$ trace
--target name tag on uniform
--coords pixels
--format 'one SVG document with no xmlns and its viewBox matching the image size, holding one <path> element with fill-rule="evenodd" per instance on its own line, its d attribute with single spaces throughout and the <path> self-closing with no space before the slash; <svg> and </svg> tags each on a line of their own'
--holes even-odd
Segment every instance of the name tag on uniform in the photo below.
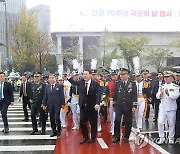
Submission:
<svg viewBox="0 0 180 154">
<path fill-rule="evenodd" d="M 59 88 L 56 88 L 56 90 L 59 90 Z"/>
</svg>

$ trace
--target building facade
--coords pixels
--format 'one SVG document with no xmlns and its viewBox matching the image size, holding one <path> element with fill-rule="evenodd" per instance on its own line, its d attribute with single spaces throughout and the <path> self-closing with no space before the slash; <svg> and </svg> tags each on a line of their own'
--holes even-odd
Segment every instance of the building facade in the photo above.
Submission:
<svg viewBox="0 0 180 154">
<path fill-rule="evenodd" d="M 68 40 L 68 38 L 74 37 L 78 37 L 79 39 L 79 52 L 84 55 L 87 55 L 91 60 L 91 52 L 88 47 L 91 45 L 97 45 L 97 38 L 101 37 L 102 33 L 103 32 L 72 32 L 74 33 L 68 32 L 55 32 L 51 34 L 56 47 L 56 52 L 58 64 L 59 64 L 60 68 L 64 67 L 65 70 L 66 66 L 62 66 L 68 64 L 64 62 L 63 54 L 63 50 L 65 47 L 65 41 L 63 40 Z M 180 49 L 177 48 L 169 45 L 169 43 L 175 40 L 175 36 L 176 32 L 112 32 L 117 34 L 121 34 L 125 36 L 133 36 L 139 33 L 143 35 L 146 35 L 149 39 L 150 37 L 150 42 L 146 45 L 152 47 L 155 49 L 159 48 L 170 49 L 173 53 L 173 58 L 167 59 L 165 63 L 165 65 L 169 65 L 171 64 L 176 65 L 180 65 Z M 155 68 L 154 68 L 146 63 L 146 60 L 143 60 L 141 64 L 141 68 L 145 68 L 150 70 L 151 71 L 156 71 Z M 87 69 L 85 68 L 90 68 L 90 60 L 85 60 L 84 62 L 83 60 L 82 68 Z M 126 63 L 125 59 L 122 58 L 120 61 L 120 67 L 126 67 Z M 97 55 L 103 55 L 103 50 L 97 52 Z M 106 49 L 106 52 L 110 52 L 111 49 Z"/>
<path fill-rule="evenodd" d="M 5 3 L 0 1 L 0 42 L 6 45 L 6 15 L 5 8 L 6 6 L 7 14 L 7 33 L 8 39 L 9 55 L 11 58 L 11 52 L 10 48 L 12 44 L 12 38 L 11 31 L 14 27 L 15 26 L 19 19 L 19 15 L 23 7 L 25 7 L 26 3 L 26 0 L 5 0 Z M 7 61 L 6 48 L 2 46 L 0 46 L 0 53 L 1 57 L 0 66 L 0 70 L 2 69 L 6 69 L 7 65 Z"/>
</svg>

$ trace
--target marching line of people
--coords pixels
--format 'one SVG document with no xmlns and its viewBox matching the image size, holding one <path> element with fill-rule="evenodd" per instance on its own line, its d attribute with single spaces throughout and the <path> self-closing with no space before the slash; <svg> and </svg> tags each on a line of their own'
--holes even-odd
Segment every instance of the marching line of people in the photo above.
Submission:
<svg viewBox="0 0 180 154">
<path fill-rule="evenodd" d="M 22 100 L 24 115 L 23 121 L 28 121 L 29 117 L 27 107 L 31 110 L 32 132 L 29 134 L 33 135 L 38 133 L 38 128 L 37 117 L 39 117 L 39 122 L 41 125 L 41 134 L 46 134 L 46 123 L 49 113 L 52 131 L 51 137 L 55 136 L 60 137 L 61 133 L 61 128 L 66 128 L 68 123 L 66 119 L 70 109 L 72 113 L 73 125 L 72 130 L 76 130 L 81 129 L 83 138 L 79 143 L 84 144 L 87 140 L 90 144 L 96 141 L 97 132 L 102 131 L 102 125 L 106 123 L 110 119 L 110 126 L 109 131 L 113 137 L 112 143 L 117 143 L 122 139 L 120 127 L 124 121 L 125 129 L 125 133 L 123 137 L 123 142 L 128 142 L 132 126 L 133 114 L 135 115 L 136 129 L 137 133 L 141 133 L 143 129 L 143 118 L 148 123 L 151 108 L 151 104 L 155 112 L 154 113 L 153 122 L 158 122 L 158 130 L 160 139 L 158 143 L 161 144 L 165 142 L 164 131 L 164 124 L 168 121 L 169 131 L 169 143 L 173 143 L 175 138 L 176 139 L 180 137 L 180 121 L 178 117 L 180 117 L 180 106 L 179 97 L 180 93 L 179 89 L 180 83 L 180 71 L 178 70 L 175 75 L 171 72 L 158 72 L 157 80 L 154 82 L 149 77 L 149 70 L 143 70 L 139 73 L 135 74 L 135 80 L 131 80 L 131 75 L 128 69 L 122 68 L 119 73 L 115 70 L 111 70 L 110 75 L 107 69 L 103 69 L 100 75 L 96 69 L 84 71 L 82 77 L 75 69 L 72 74 L 69 68 L 65 75 L 59 78 L 53 74 L 49 74 L 48 82 L 44 83 L 40 72 L 36 72 L 33 74 L 34 82 L 29 82 L 26 74 L 22 74 L 22 83 L 20 87 L 20 94 L 19 96 Z M 4 72 L 0 72 L 0 79 L 1 83 L 0 90 L 0 108 L 4 125 L 3 133 L 7 133 L 9 129 L 7 118 L 7 114 L 8 106 L 14 104 L 13 90 L 11 84 L 5 81 Z M 88 132 L 88 121 L 90 122 L 91 130 L 90 136 Z"/>
</svg>

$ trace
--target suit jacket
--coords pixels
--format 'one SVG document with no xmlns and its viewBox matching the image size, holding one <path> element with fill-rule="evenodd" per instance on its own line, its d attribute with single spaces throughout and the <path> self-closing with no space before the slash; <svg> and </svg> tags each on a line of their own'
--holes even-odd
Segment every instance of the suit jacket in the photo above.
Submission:
<svg viewBox="0 0 180 154">
<path fill-rule="evenodd" d="M 86 101 L 87 107 L 93 109 L 94 109 L 94 107 L 96 104 L 100 104 L 100 88 L 99 84 L 95 81 L 91 80 L 91 82 L 89 88 L 88 94 L 86 94 L 85 84 L 85 80 L 83 79 L 78 80 L 80 81 L 75 81 L 71 78 L 70 77 L 69 81 L 71 84 L 76 85 L 78 86 L 79 90 L 79 105 L 81 109 L 82 106 L 84 101 Z"/>
<path fill-rule="evenodd" d="M 59 110 L 61 110 L 59 109 L 63 106 L 61 105 L 65 105 L 64 92 L 63 86 L 58 83 L 56 83 L 53 89 L 53 91 L 51 91 L 51 84 L 46 85 L 44 94 L 43 99 L 43 105 L 46 106 L 47 106 L 47 110 L 49 111 L 53 108 L 52 107 L 56 110 L 56 109 Z"/>
<path fill-rule="evenodd" d="M 157 80 L 154 82 L 154 86 L 152 92 L 152 100 L 153 104 L 155 101 L 159 101 L 160 103 L 160 100 L 156 98 L 156 95 L 158 91 L 159 87 L 159 85 L 160 87 L 163 83 L 164 85 L 164 81 L 163 79 L 162 84 L 160 85 L 159 84 L 159 80 Z"/>
<path fill-rule="evenodd" d="M 31 98 L 32 92 L 31 94 L 32 90 L 31 87 L 31 83 L 27 81 L 26 84 L 26 92 L 28 100 L 32 99 Z M 20 87 L 20 93 L 19 97 L 23 96 L 24 99 L 23 90 L 23 82 Z"/>
<path fill-rule="evenodd" d="M 116 81 L 114 95 L 113 101 L 114 99 L 114 106 L 123 110 L 124 111 L 131 111 L 133 106 L 134 107 L 136 108 L 137 104 L 137 89 L 136 84 L 135 82 L 127 81 L 127 84 L 125 85 L 124 86 L 122 81 L 118 81 L 117 83 Z"/>
<path fill-rule="evenodd" d="M 12 102 L 14 102 L 13 88 L 11 84 L 11 83 L 5 81 L 4 84 L 3 90 L 4 100 L 5 103 L 10 104 Z"/>
</svg>

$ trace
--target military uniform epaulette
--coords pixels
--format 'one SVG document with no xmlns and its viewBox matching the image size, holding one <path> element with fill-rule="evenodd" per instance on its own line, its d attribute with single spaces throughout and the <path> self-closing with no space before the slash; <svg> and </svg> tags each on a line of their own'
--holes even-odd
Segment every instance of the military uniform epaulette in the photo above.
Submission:
<svg viewBox="0 0 180 154">
<path fill-rule="evenodd" d="M 173 83 L 173 86 L 178 87 L 179 87 L 177 84 Z"/>
</svg>

